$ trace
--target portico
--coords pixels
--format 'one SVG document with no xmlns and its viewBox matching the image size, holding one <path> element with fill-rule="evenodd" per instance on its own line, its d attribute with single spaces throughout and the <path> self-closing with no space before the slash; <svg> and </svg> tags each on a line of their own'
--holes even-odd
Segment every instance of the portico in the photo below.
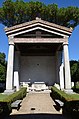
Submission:
<svg viewBox="0 0 79 119">
<path fill-rule="evenodd" d="M 31 84 L 35 82 L 44 82 L 46 85 L 51 86 L 57 83 L 59 84 L 61 89 L 71 90 L 71 84 L 70 67 L 69 63 L 68 44 L 68 37 L 71 35 L 72 31 L 71 29 L 48 22 L 40 19 L 41 18 L 36 18 L 36 20 L 35 20 L 18 25 L 8 28 L 5 29 L 6 34 L 8 37 L 9 41 L 9 45 L 8 62 L 7 66 L 6 85 L 6 90 L 12 90 L 15 85 L 16 87 L 16 89 L 19 90 L 21 81 L 22 82 L 26 82 Z M 62 61 L 63 59 L 63 63 L 62 65 Z"/>
</svg>

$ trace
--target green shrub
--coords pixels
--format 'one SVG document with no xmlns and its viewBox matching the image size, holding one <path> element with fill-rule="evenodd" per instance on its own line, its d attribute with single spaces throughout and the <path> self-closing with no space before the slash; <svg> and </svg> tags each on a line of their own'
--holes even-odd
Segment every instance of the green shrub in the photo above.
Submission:
<svg viewBox="0 0 79 119">
<path fill-rule="evenodd" d="M 12 109 L 11 108 L 11 103 L 17 100 L 22 99 L 26 96 L 26 88 L 21 88 L 20 90 L 12 94 L 5 97 L 4 99 L 0 100 L 0 104 L 1 108 L 0 107 L 1 113 L 5 114 L 5 115 L 10 113 Z"/>
<path fill-rule="evenodd" d="M 74 87 L 72 87 L 72 89 L 73 91 L 77 93 L 79 93 L 79 83 L 77 83 L 77 85 L 76 83 Z"/>
<path fill-rule="evenodd" d="M 9 115 L 11 112 L 12 111 L 11 106 L 11 102 L 7 101 L 9 100 L 3 100 L 5 101 L 0 101 L 0 113 L 4 115 Z"/>
<path fill-rule="evenodd" d="M 74 111 L 78 111 L 79 105 L 79 95 L 77 94 L 68 94 L 63 91 L 59 90 L 55 87 L 52 87 L 51 90 L 52 91 L 51 96 L 53 99 L 58 99 L 64 102 L 64 106 L 65 110 L 69 111 L 67 112 L 72 112 L 74 109 Z"/>
<path fill-rule="evenodd" d="M 19 99 L 23 99 L 26 95 L 26 88 L 21 88 L 20 90 L 10 95 L 5 99 L 10 101 L 8 102 L 12 102 L 11 103 Z"/>
</svg>

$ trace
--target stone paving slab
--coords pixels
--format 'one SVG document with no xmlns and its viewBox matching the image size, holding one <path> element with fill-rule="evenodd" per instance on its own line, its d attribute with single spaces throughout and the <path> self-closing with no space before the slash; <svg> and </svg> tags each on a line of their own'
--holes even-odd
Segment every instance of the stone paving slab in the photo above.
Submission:
<svg viewBox="0 0 79 119">
<path fill-rule="evenodd" d="M 29 113 L 58 113 L 60 112 L 56 112 L 56 111 L 53 105 L 55 105 L 55 104 L 51 98 L 50 95 L 50 93 L 30 93 L 30 95 L 29 93 L 25 99 L 24 99 L 22 103 L 22 107 L 20 109 L 18 113 L 26 113 L 24 114 Z"/>
</svg>

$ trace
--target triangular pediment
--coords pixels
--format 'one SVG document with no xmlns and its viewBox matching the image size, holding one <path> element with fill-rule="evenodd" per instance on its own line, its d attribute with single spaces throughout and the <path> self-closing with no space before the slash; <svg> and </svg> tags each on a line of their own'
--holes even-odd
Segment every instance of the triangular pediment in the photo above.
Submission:
<svg viewBox="0 0 79 119">
<path fill-rule="evenodd" d="M 52 38 L 52 36 L 56 37 L 54 36 L 58 37 L 57 36 L 59 37 L 70 36 L 72 32 L 72 30 L 68 28 L 58 25 L 45 21 L 38 18 L 38 19 L 28 22 L 18 25 L 8 28 L 5 29 L 5 31 L 8 36 L 12 36 L 16 37 L 17 36 L 21 36 L 26 35 L 27 37 L 27 35 L 32 33 L 36 31 L 43 32 L 47 32 L 45 33 L 51 36 Z"/>
<path fill-rule="evenodd" d="M 61 38 L 63 37 L 56 33 L 51 33 L 50 31 L 48 32 L 44 30 L 41 30 L 41 28 L 39 29 L 33 30 L 29 32 L 26 32 L 22 34 L 17 35 L 16 38 L 41 38 L 39 37 L 44 38 Z"/>
</svg>

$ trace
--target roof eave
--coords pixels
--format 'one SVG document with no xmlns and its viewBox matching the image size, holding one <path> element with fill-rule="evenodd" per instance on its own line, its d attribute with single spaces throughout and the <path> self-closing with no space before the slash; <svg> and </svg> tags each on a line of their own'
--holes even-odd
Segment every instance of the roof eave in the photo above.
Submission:
<svg viewBox="0 0 79 119">
<path fill-rule="evenodd" d="M 47 25 L 58 29 L 61 30 L 68 32 L 68 36 L 70 36 L 72 33 L 73 29 L 71 28 L 69 28 L 62 26 L 52 23 L 51 23 L 47 21 L 41 20 L 40 18 L 29 22 L 28 22 L 17 25 L 7 28 L 4 29 L 6 33 L 6 35 L 9 35 L 10 31 L 12 32 L 10 33 L 14 32 L 15 28 L 18 32 L 18 29 L 32 25 L 32 24 L 41 23 L 45 25 Z"/>
</svg>

